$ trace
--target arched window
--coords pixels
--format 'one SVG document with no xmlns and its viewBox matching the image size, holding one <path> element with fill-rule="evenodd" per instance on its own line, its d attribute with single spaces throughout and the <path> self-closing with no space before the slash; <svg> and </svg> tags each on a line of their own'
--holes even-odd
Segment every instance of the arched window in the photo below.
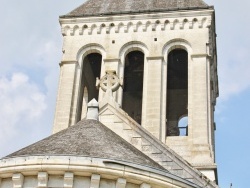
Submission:
<svg viewBox="0 0 250 188">
<path fill-rule="evenodd" d="M 188 112 L 187 106 L 188 108 L 188 54 L 185 50 L 181 49 L 173 49 L 168 55 L 167 78 L 167 115 L 166 113 L 167 121 L 167 136 L 179 136 L 180 132 L 178 125 L 179 118 L 189 113 Z"/>
<path fill-rule="evenodd" d="M 133 118 L 134 120 L 140 124 L 141 124 L 142 106 L 143 83 L 144 65 L 144 55 L 142 52 L 138 51 L 132 51 L 126 55 L 125 60 L 124 81 L 123 98 L 122 102 L 122 106 L 123 110 L 127 112 L 129 116 Z"/>
<path fill-rule="evenodd" d="M 79 121 L 84 117 L 82 117 L 84 112 L 81 112 L 85 110 L 84 103 L 91 101 L 94 97 L 98 102 L 99 89 L 96 88 L 96 77 L 100 78 L 102 60 L 102 56 L 98 53 L 91 53 L 84 57 L 82 65 L 80 85 L 79 99 L 77 115 L 77 121 Z M 87 96 L 83 96 L 86 95 L 86 94 L 87 91 Z M 89 101 L 84 101 L 87 99 Z"/>
</svg>

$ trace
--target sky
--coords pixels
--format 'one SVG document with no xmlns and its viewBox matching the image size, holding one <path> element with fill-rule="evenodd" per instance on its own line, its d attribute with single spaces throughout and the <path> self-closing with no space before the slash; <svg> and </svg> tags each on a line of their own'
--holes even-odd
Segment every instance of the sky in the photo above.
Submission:
<svg viewBox="0 0 250 188">
<path fill-rule="evenodd" d="M 51 135 L 58 84 L 59 72 L 59 63 L 61 58 L 62 40 L 61 32 L 58 17 L 69 12 L 84 2 L 84 0 L 27 0 L 23 1 L 17 0 L 0 0 L 0 14 L 1 18 L 0 31 L 0 158 L 30 144 Z M 250 26 L 248 23 L 250 19 L 250 0 L 241 0 L 239 4 L 232 0 L 205 0 L 207 4 L 215 6 L 216 14 L 217 47 L 218 59 L 218 66 L 220 97 L 217 100 L 215 115 L 217 128 L 216 133 L 216 161 L 218 168 L 219 184 L 221 188 L 229 188 L 231 182 L 234 188 L 245 188 L 249 186 L 249 173 L 250 165 L 249 161 L 250 151 L 250 47 Z"/>
</svg>

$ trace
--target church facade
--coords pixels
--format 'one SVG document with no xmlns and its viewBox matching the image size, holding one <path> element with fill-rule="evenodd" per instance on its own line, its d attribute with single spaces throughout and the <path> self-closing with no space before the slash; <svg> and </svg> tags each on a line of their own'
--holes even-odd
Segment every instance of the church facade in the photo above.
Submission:
<svg viewBox="0 0 250 188">
<path fill-rule="evenodd" d="M 180 1 L 170 0 L 123 0 L 89 0 L 68 14 L 61 16 L 60 21 L 63 38 L 63 54 L 60 66 L 60 77 L 54 123 L 52 136 L 45 139 L 1 159 L 0 164 L 0 188 L 11 187 L 62 187 L 111 188 L 206 187 L 218 187 L 217 167 L 215 161 L 215 152 L 214 131 L 216 127 L 214 121 L 214 113 L 218 89 L 216 44 L 215 21 L 215 12 L 213 7 L 209 6 L 201 0 Z"/>
</svg>

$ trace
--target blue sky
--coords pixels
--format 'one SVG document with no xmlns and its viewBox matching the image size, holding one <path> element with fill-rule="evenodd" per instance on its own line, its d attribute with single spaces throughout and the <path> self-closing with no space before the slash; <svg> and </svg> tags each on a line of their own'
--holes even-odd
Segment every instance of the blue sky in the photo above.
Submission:
<svg viewBox="0 0 250 188">
<path fill-rule="evenodd" d="M 47 0 L 27 0 L 23 1 L 17 0 L 0 0 L 1 4 L 0 11 L 1 20 L 0 39 L 0 126 L 0 157 L 4 156 L 8 154 L 43 138 L 51 134 L 55 105 L 59 71 L 59 63 L 61 58 L 62 38 L 60 34 L 60 26 L 58 22 L 58 16 L 66 13 L 83 3 L 83 0 L 55 0 L 51 1 Z M 230 183 L 233 183 L 233 188 L 246 188 L 248 184 L 250 164 L 248 161 L 250 154 L 250 68 L 250 39 L 249 35 L 250 31 L 250 27 L 248 23 L 250 19 L 250 1 L 244 0 L 237 2 L 230 0 L 205 0 L 210 5 L 215 5 L 216 15 L 219 81 L 220 95 L 217 101 L 216 112 L 216 122 L 217 126 L 216 135 L 216 158 L 218 166 L 220 188 L 229 188 Z"/>
</svg>

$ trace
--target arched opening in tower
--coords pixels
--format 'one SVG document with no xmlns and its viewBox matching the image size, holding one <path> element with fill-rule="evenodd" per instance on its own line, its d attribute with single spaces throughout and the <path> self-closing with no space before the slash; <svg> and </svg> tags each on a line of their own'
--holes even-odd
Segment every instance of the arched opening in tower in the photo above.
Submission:
<svg viewBox="0 0 250 188">
<path fill-rule="evenodd" d="M 123 110 L 127 112 L 129 116 L 133 118 L 137 123 L 141 124 L 142 109 L 143 87 L 144 64 L 144 53 L 143 53 L 139 51 L 132 51 L 126 55 L 125 60 L 124 81 L 123 98 L 122 102 L 122 106 Z"/>
<path fill-rule="evenodd" d="M 86 106 L 88 102 L 92 100 L 94 97 L 98 102 L 99 91 L 100 90 L 96 88 L 96 77 L 100 78 L 102 59 L 102 55 L 98 53 L 91 53 L 84 57 L 82 65 L 80 84 L 79 98 L 78 102 L 77 121 L 79 121 L 86 116 L 86 112 L 87 106 Z"/>
<path fill-rule="evenodd" d="M 176 49 L 171 51 L 168 55 L 167 78 L 167 115 L 166 113 L 167 121 L 167 136 L 184 136 L 181 134 L 183 131 L 184 127 L 180 127 L 178 124 L 180 119 L 183 117 L 188 115 L 188 52 L 182 49 Z M 187 126 L 186 129 L 187 131 Z"/>
</svg>

